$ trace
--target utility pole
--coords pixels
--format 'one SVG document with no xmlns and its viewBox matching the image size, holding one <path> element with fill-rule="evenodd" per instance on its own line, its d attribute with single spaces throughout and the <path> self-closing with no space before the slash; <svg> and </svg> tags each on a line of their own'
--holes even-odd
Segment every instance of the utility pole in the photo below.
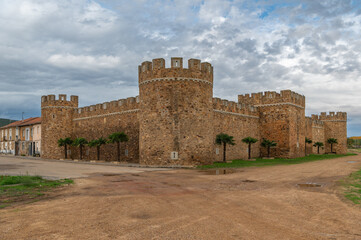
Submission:
<svg viewBox="0 0 361 240">
<path fill-rule="evenodd" d="M 24 112 L 22 112 L 22 122 L 24 119 Z"/>
</svg>

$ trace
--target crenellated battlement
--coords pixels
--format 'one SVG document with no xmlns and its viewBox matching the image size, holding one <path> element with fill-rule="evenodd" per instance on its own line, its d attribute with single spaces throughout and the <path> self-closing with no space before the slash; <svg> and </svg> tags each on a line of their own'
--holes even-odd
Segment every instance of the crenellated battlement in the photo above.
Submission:
<svg viewBox="0 0 361 240">
<path fill-rule="evenodd" d="M 313 127 L 319 128 L 323 128 L 324 126 L 324 122 L 320 120 L 313 118 L 313 114 L 312 117 L 308 117 L 304 118 L 306 119 L 306 124 L 308 124 L 312 126 Z"/>
<path fill-rule="evenodd" d="M 41 106 L 42 108 L 47 107 L 70 107 L 74 108 L 78 107 L 78 96 L 73 96 L 75 95 L 70 96 L 70 100 L 67 100 L 67 95 L 63 94 L 59 94 L 57 99 L 55 95 L 51 95 L 43 96 L 41 98 Z"/>
<path fill-rule="evenodd" d="M 213 107 L 214 111 L 219 112 L 226 113 L 243 115 L 246 117 L 259 117 L 259 113 L 258 108 L 252 105 L 243 103 L 239 103 L 218 98 L 213 98 Z"/>
<path fill-rule="evenodd" d="M 187 80 L 202 82 L 206 83 L 213 84 L 213 67 L 210 63 L 206 62 L 201 62 L 201 60 L 195 59 L 188 59 L 188 68 L 183 68 L 183 58 L 171 58 L 171 68 L 165 68 L 166 62 L 162 57 L 157 59 L 153 59 L 152 62 L 148 61 L 143 62 L 138 68 L 139 74 L 139 85 L 145 84 L 154 81 L 160 81 L 164 80 L 168 81 Z"/>
<path fill-rule="evenodd" d="M 297 93 L 290 90 L 283 90 L 279 93 L 278 93 L 274 91 L 270 91 L 255 93 L 240 95 L 238 95 L 238 102 L 241 103 L 250 104 L 259 107 L 276 104 L 290 104 L 298 106 L 304 108 L 305 106 L 305 97 L 302 95 Z"/>
<path fill-rule="evenodd" d="M 321 114 L 319 115 L 313 114 L 312 117 L 313 120 L 326 121 L 347 121 L 347 113 L 345 112 L 336 112 L 338 113 L 333 112 L 329 112 L 329 114 L 328 114 L 325 112 L 321 112 Z"/>
<path fill-rule="evenodd" d="M 106 102 L 88 106 L 83 107 L 74 109 L 74 120 L 85 118 L 97 117 L 110 115 L 117 114 L 121 114 L 129 112 L 129 113 L 134 112 L 139 110 L 139 96 L 135 96 L 137 97 L 131 97 L 124 99 L 115 100 L 110 102 Z"/>
</svg>

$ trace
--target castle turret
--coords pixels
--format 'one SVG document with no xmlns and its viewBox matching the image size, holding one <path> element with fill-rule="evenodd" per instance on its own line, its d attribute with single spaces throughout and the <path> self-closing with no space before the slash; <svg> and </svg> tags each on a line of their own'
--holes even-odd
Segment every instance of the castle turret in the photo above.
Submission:
<svg viewBox="0 0 361 240">
<path fill-rule="evenodd" d="M 143 62 L 139 68 L 139 90 L 140 106 L 141 112 L 139 116 L 140 126 L 140 163 L 150 165 L 190 165 L 202 163 L 210 163 L 212 160 L 212 148 L 214 140 L 212 132 L 213 114 L 212 102 L 213 90 L 213 67 L 208 63 L 195 59 L 188 60 L 188 68 L 183 68 L 183 58 L 171 58 L 171 68 L 165 68 L 165 59 L 155 59 L 151 62 Z"/>
<path fill-rule="evenodd" d="M 325 142 L 324 140 L 325 148 L 325 152 L 327 153 L 331 152 L 331 146 L 326 142 L 330 138 L 335 138 L 338 140 L 338 144 L 334 144 L 333 148 L 333 152 L 335 152 L 338 154 L 346 154 L 347 152 L 347 113 L 345 112 L 336 112 L 338 113 L 330 112 L 328 115 L 326 112 L 322 112 L 319 116 L 315 115 L 312 117 L 316 119 L 316 118 L 324 123 L 324 132 Z"/>
<path fill-rule="evenodd" d="M 239 95 L 238 98 L 240 104 L 253 104 L 254 106 L 259 108 L 260 116 L 260 120 L 261 138 L 263 138 L 276 141 L 278 143 L 276 148 L 274 148 L 272 156 L 286 158 L 301 157 L 305 155 L 305 97 L 289 90 L 284 90 L 279 93 L 275 92 L 254 93 L 243 95 Z M 265 149 L 262 149 L 262 155 L 265 155 Z"/>
<path fill-rule="evenodd" d="M 43 154 L 42 157 L 47 158 L 59 159 L 64 157 L 63 149 L 58 147 L 58 139 L 62 138 L 71 137 L 72 133 L 72 121 L 74 109 L 78 107 L 78 96 L 71 96 L 70 101 L 68 101 L 66 95 L 61 94 L 57 100 L 55 95 L 42 96 L 41 101 L 42 133 L 41 131 L 42 137 L 41 146 Z"/>
</svg>

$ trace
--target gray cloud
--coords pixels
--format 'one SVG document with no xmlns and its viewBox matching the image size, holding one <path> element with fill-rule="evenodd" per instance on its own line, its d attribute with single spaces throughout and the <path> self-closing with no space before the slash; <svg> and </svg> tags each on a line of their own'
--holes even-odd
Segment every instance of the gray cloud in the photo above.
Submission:
<svg viewBox="0 0 361 240">
<path fill-rule="evenodd" d="M 164 56 L 169 67 L 169 57 L 199 58 L 214 64 L 215 78 L 214 94 L 218 97 L 236 100 L 238 94 L 271 90 L 292 89 L 307 96 L 308 114 L 323 111 L 348 111 L 350 119 L 349 135 L 361 135 L 361 112 L 357 110 L 360 102 L 361 81 L 361 28 L 360 3 L 356 1 L 311 0 L 271 1 L 232 0 L 203 1 L 177 0 L 172 1 L 78 0 L 2 0 L 0 6 L 0 117 L 20 118 L 23 111 L 28 117 L 40 114 L 40 96 L 44 94 L 63 93 L 79 95 L 81 106 L 137 95 L 137 66 L 143 61 Z"/>
</svg>

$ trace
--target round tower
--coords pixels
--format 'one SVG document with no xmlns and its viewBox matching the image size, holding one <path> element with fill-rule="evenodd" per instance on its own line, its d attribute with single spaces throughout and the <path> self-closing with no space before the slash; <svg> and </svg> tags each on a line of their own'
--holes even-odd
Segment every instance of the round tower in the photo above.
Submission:
<svg viewBox="0 0 361 240">
<path fill-rule="evenodd" d="M 153 59 L 152 62 L 143 62 L 139 68 L 139 87 L 140 107 L 141 111 L 139 116 L 140 126 L 140 163 L 150 165 L 192 165 L 208 163 L 212 163 L 212 147 L 214 142 L 213 135 L 213 110 L 212 106 L 213 88 L 213 67 L 209 63 L 194 59 L 188 60 L 188 68 L 183 68 L 183 58 L 171 58 L 171 68 L 165 68 L 165 59 Z"/>
<path fill-rule="evenodd" d="M 57 100 L 54 95 L 42 96 L 41 101 L 41 116 L 42 120 L 41 141 L 42 157 L 44 158 L 57 159 L 64 158 L 64 152 L 63 148 L 58 147 L 58 139 L 63 138 L 72 137 L 72 121 L 73 117 L 74 109 L 78 108 L 78 96 L 71 96 L 70 101 L 67 101 L 66 95 L 61 94 Z"/>
</svg>

